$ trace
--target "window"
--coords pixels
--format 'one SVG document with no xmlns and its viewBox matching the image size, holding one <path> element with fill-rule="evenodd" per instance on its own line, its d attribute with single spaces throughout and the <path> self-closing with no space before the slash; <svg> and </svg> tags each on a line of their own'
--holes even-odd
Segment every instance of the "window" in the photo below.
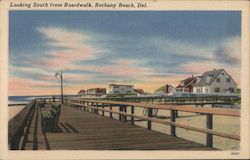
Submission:
<svg viewBox="0 0 250 160">
<path fill-rule="evenodd" d="M 228 77 L 226 80 L 227 83 L 230 83 L 231 81 L 230 77 L 229 79 Z"/>
<path fill-rule="evenodd" d="M 208 88 L 206 88 L 205 91 L 205 93 L 208 93 Z"/>
<path fill-rule="evenodd" d="M 224 73 L 221 74 L 224 75 Z"/>
<path fill-rule="evenodd" d="M 211 78 L 212 77 L 208 76 L 206 78 L 206 82 L 209 83 Z"/>
<path fill-rule="evenodd" d="M 217 82 L 219 83 L 220 82 L 220 78 L 217 78 L 216 81 Z"/>
<path fill-rule="evenodd" d="M 230 93 L 231 92 L 234 92 L 234 88 L 229 88 Z"/>
<path fill-rule="evenodd" d="M 218 93 L 219 91 L 220 93 L 220 88 L 214 88 L 214 92 Z"/>
</svg>

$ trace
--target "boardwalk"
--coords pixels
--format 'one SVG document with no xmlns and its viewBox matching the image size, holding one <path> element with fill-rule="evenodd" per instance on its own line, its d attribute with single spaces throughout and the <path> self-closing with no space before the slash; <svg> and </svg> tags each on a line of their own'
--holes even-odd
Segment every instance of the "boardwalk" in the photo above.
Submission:
<svg viewBox="0 0 250 160">
<path fill-rule="evenodd" d="M 29 150 L 43 150 L 47 149 L 54 150 L 124 150 L 209 150 L 213 149 L 205 146 L 206 145 L 199 144 L 189 141 L 157 132 L 148 130 L 144 128 L 138 127 L 131 124 L 112 119 L 70 107 L 64 105 L 61 109 L 61 115 L 58 127 L 58 131 L 53 133 L 49 132 L 43 133 L 41 127 L 41 110 L 38 106 L 33 113 L 27 137 L 24 141 L 22 149 Z"/>
</svg>

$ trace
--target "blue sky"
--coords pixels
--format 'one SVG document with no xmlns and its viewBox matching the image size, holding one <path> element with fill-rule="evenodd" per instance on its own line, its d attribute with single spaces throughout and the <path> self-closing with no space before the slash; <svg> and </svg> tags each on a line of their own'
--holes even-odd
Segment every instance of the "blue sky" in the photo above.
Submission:
<svg viewBox="0 0 250 160">
<path fill-rule="evenodd" d="M 105 87 L 110 83 L 134 84 L 136 88 L 142 88 L 147 91 L 153 91 L 162 85 L 167 84 L 177 85 L 180 80 L 192 75 L 200 75 L 204 72 L 216 68 L 223 68 L 232 75 L 235 80 L 240 83 L 239 74 L 240 68 L 241 52 L 240 48 L 241 42 L 241 12 L 233 11 L 118 11 L 9 11 L 9 52 L 10 72 L 9 93 L 12 95 L 18 95 L 22 94 L 26 95 L 55 94 L 58 92 L 58 80 L 54 76 L 55 72 L 63 70 L 65 75 L 65 87 L 68 94 L 76 93 L 79 89 L 86 89 L 92 87 Z"/>
</svg>

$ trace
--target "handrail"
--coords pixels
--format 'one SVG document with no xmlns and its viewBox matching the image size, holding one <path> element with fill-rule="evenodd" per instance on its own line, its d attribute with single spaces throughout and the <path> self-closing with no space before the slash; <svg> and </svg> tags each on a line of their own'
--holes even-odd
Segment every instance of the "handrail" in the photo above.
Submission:
<svg viewBox="0 0 250 160">
<path fill-rule="evenodd" d="M 204 95 L 186 96 L 172 96 L 166 95 L 168 96 L 138 96 L 120 97 L 83 97 L 81 98 L 88 99 L 109 100 L 110 101 L 140 101 L 151 101 L 157 100 L 161 102 L 162 103 L 170 103 L 197 102 L 201 102 L 205 104 L 217 103 L 218 104 L 232 104 L 237 101 L 239 101 L 241 100 L 240 95 Z"/>
<path fill-rule="evenodd" d="M 141 119 L 145 120 L 149 120 L 153 122 L 169 125 L 172 125 L 181 128 L 192 130 L 205 133 L 209 133 L 218 136 L 232 139 L 239 140 L 240 140 L 240 136 L 233 135 L 219 132 L 218 131 L 214 131 L 210 129 L 203 129 L 195 127 L 193 127 L 185 125 L 178 123 L 160 119 L 143 116 L 136 115 L 122 112 L 109 110 L 110 109 L 104 109 L 96 107 L 86 105 L 78 104 L 78 106 L 86 107 L 94 109 L 98 109 L 98 110 L 110 112 L 127 116 L 132 116 L 132 117 Z M 75 103 L 68 102 L 68 104 L 76 105 L 75 104 Z"/>
<path fill-rule="evenodd" d="M 108 101 L 94 100 L 96 101 L 90 100 L 73 99 L 71 100 L 75 100 L 83 102 L 102 103 L 106 104 L 121 105 L 134 106 L 144 108 L 160 109 L 167 110 L 175 110 L 179 111 L 188 112 L 200 113 L 217 115 L 230 116 L 235 116 L 239 117 L 240 115 L 240 111 L 239 109 L 215 108 L 204 108 L 206 107 L 201 108 L 189 106 L 184 106 L 166 105 L 157 104 L 141 103 L 130 102 L 112 101 Z"/>
<path fill-rule="evenodd" d="M 11 149 L 19 149 L 19 144 L 20 140 L 24 133 L 24 129 L 31 113 L 34 108 L 35 104 L 36 104 L 36 100 L 33 100 L 28 104 L 16 115 L 9 121 L 8 126 L 8 141 Z"/>
<path fill-rule="evenodd" d="M 86 110 L 86 108 L 91 108 L 94 112 L 98 114 L 98 110 L 102 111 L 104 116 L 104 111 L 109 112 L 110 114 L 110 118 L 112 118 L 112 113 L 113 113 L 125 116 L 131 116 L 131 123 L 134 124 L 134 118 L 138 118 L 140 119 L 147 120 L 148 124 L 148 129 L 152 130 L 151 129 L 151 122 L 154 122 L 169 125 L 171 126 L 171 135 L 176 137 L 175 127 L 182 128 L 199 132 L 206 133 L 207 135 L 207 146 L 212 147 L 213 145 L 213 139 L 212 135 L 214 135 L 222 137 L 236 140 L 240 140 L 240 136 L 221 132 L 213 130 L 212 116 L 214 115 L 233 116 L 240 117 L 240 109 L 213 108 L 204 108 L 188 106 L 176 106 L 164 105 L 154 104 L 142 103 L 126 102 L 112 101 L 90 100 L 85 100 L 73 98 L 74 99 L 66 99 L 66 103 L 67 103 L 76 107 L 83 108 Z M 204 129 L 186 125 L 175 122 L 177 110 L 178 111 L 206 114 L 207 120 L 207 129 Z M 171 121 L 163 120 L 152 117 L 152 110 L 154 109 L 171 110 Z M 135 116 L 134 112 L 134 107 L 148 108 L 148 117 L 136 115 Z M 131 114 L 126 113 L 126 108 L 124 111 L 124 108 L 131 107 Z M 112 107 L 120 107 L 119 111 L 112 110 Z M 110 109 L 105 109 L 105 107 L 110 107 Z"/>
</svg>

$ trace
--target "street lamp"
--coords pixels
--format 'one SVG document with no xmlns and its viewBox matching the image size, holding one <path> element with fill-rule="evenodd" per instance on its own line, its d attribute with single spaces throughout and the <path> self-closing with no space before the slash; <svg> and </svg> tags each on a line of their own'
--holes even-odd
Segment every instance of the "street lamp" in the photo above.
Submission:
<svg viewBox="0 0 250 160">
<path fill-rule="evenodd" d="M 57 72 L 55 75 L 55 77 L 59 77 L 61 80 L 61 100 L 63 105 L 63 74 L 61 70 L 61 72 Z"/>
</svg>

